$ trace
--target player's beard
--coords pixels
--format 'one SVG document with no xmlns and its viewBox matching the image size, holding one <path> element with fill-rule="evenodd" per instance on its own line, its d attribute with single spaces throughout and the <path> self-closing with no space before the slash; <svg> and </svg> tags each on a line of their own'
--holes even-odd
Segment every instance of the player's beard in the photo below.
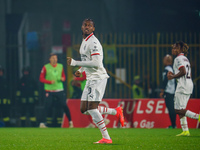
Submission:
<svg viewBox="0 0 200 150">
<path fill-rule="evenodd" d="M 86 37 L 89 35 L 91 34 L 86 34 L 85 32 L 85 35 L 82 31 L 82 35 L 84 35 Z"/>
</svg>

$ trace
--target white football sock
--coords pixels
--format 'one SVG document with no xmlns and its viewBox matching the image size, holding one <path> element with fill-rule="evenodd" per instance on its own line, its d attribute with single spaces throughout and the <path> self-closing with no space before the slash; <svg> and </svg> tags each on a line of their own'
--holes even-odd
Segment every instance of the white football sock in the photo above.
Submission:
<svg viewBox="0 0 200 150">
<path fill-rule="evenodd" d="M 185 116 L 189 117 L 190 118 L 198 120 L 199 116 L 199 114 L 197 114 L 193 112 L 192 112 L 189 110 L 187 110 Z"/>
<path fill-rule="evenodd" d="M 117 113 L 117 111 L 115 109 L 111 108 L 107 108 L 102 106 L 98 106 L 98 109 L 101 114 L 103 114 L 116 115 Z"/>
<path fill-rule="evenodd" d="M 93 121 L 100 130 L 102 134 L 103 138 L 108 139 L 110 139 L 110 137 L 106 128 L 103 118 L 101 114 L 98 110 L 99 109 L 91 109 L 93 110 L 88 110 L 88 111 L 92 117 Z"/>
<path fill-rule="evenodd" d="M 187 118 L 185 116 L 181 118 L 180 121 L 181 126 L 183 131 L 188 131 L 188 129 Z"/>
</svg>

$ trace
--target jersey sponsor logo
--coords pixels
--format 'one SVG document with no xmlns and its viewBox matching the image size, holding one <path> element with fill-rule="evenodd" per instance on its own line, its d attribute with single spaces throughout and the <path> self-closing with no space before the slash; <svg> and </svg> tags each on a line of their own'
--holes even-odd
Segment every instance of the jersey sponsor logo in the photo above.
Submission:
<svg viewBox="0 0 200 150">
<path fill-rule="evenodd" d="M 177 64 L 179 67 L 181 64 L 181 63 L 178 59 Z"/>
<path fill-rule="evenodd" d="M 99 50 L 97 49 L 93 49 L 92 52 L 97 52 Z"/>
</svg>

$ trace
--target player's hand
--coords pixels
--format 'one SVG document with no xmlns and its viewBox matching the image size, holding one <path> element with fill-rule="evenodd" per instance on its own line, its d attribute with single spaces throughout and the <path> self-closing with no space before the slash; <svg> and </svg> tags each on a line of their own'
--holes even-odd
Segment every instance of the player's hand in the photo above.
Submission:
<svg viewBox="0 0 200 150">
<path fill-rule="evenodd" d="M 162 91 L 160 94 L 160 98 L 163 98 L 164 93 Z"/>
<path fill-rule="evenodd" d="M 63 77 L 61 77 L 61 81 L 63 81 L 64 83 L 65 79 L 64 77 Z"/>
<path fill-rule="evenodd" d="M 76 71 L 75 74 L 76 77 L 80 77 L 81 73 L 82 72 Z"/>
<path fill-rule="evenodd" d="M 167 76 L 168 80 L 172 80 L 173 78 L 174 73 L 173 75 L 173 73 L 169 71 L 167 74 Z"/>
<path fill-rule="evenodd" d="M 72 58 L 71 57 L 67 57 L 67 64 L 70 65 L 71 64 Z"/>
<path fill-rule="evenodd" d="M 53 80 L 52 79 L 51 84 L 54 84 L 56 82 Z"/>
</svg>

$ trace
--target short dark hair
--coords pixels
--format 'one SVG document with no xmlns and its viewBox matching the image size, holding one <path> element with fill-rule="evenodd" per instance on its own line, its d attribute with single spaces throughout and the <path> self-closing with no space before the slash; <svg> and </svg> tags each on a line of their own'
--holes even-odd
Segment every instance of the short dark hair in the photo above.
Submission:
<svg viewBox="0 0 200 150">
<path fill-rule="evenodd" d="M 95 21 L 94 23 L 93 19 L 90 18 L 86 18 L 82 21 L 84 22 L 85 21 L 92 21 L 93 23 L 94 28 L 95 26 Z"/>
<path fill-rule="evenodd" d="M 58 55 L 54 53 L 50 53 L 49 55 L 49 59 L 50 58 L 55 55 L 57 56 Z"/>
</svg>

